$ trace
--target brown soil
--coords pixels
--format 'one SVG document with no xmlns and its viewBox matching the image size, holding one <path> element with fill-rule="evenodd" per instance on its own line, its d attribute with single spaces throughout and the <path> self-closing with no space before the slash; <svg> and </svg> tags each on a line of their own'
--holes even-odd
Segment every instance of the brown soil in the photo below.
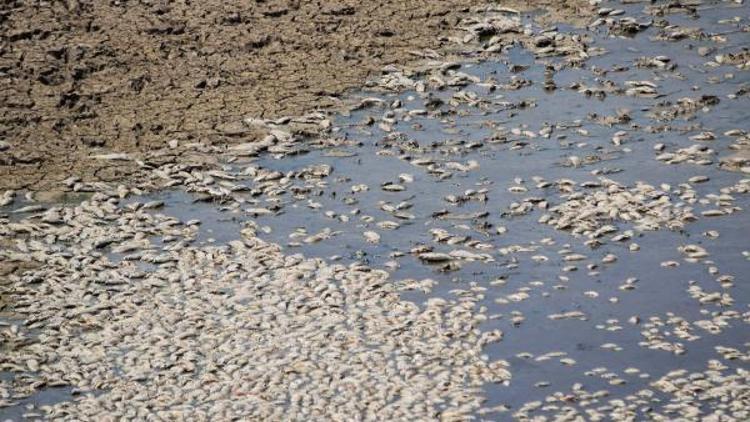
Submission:
<svg viewBox="0 0 750 422">
<path fill-rule="evenodd" d="M 445 38 L 479 2 L 468 0 L 390 0 L 246 1 L 234 6 L 219 0 L 68 0 L 62 1 L 0 0 L 0 189 L 14 188 L 47 189 L 58 186 L 60 181 L 74 174 L 89 180 L 120 180 L 133 171 L 134 163 L 113 165 L 111 161 L 90 159 L 90 155 L 117 152 L 139 153 L 164 147 L 171 138 L 216 143 L 238 138 L 247 141 L 255 134 L 235 131 L 227 124 L 244 116 L 273 117 L 302 114 L 317 108 L 330 106 L 344 90 L 361 85 L 372 73 L 391 63 L 405 64 L 416 58 L 410 51 L 428 48 L 443 50 L 449 45 Z M 551 7 L 555 19 L 574 19 L 592 13 L 586 0 L 512 0 L 506 6 L 526 8 Z"/>
</svg>

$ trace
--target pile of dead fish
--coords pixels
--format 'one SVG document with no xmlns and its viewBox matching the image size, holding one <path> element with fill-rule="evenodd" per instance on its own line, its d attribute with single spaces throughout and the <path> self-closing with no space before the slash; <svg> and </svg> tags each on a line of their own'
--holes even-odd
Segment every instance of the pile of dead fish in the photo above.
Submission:
<svg viewBox="0 0 750 422">
<path fill-rule="evenodd" d="M 0 369 L 18 374 L 12 381 L 1 381 L 0 396 L 5 407 L 43 387 L 72 386 L 82 395 L 77 401 L 42 407 L 43 415 L 55 418 L 146 417 L 173 418 L 185 417 L 256 418 L 381 417 L 396 418 L 441 417 L 449 419 L 465 417 L 480 408 L 479 387 L 488 382 L 504 382 L 511 378 L 504 362 L 482 359 L 481 346 L 501 338 L 501 333 L 482 333 L 476 328 L 486 317 L 477 304 L 478 296 L 464 295 L 459 302 L 433 298 L 421 308 L 400 299 L 386 273 L 359 266 L 328 265 L 321 261 L 281 255 L 279 248 L 250 237 L 218 247 L 189 245 L 201 222 L 185 222 L 150 211 L 159 204 L 137 203 L 122 206 L 120 195 L 115 191 L 95 193 L 91 199 L 75 207 L 54 207 L 18 221 L 0 220 L 1 236 L 16 239 L 16 251 L 2 251 L 3 260 L 30 260 L 37 268 L 11 277 L 9 285 L 2 286 L 2 295 L 13 303 L 13 312 L 25 321 L 0 328 L 4 345 Z"/>
</svg>

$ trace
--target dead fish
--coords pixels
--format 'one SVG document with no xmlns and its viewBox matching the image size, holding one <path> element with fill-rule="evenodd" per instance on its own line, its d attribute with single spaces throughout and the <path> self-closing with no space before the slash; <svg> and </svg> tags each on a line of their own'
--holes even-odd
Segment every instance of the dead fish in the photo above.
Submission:
<svg viewBox="0 0 750 422">
<path fill-rule="evenodd" d="M 155 209 L 163 207 L 165 205 L 164 201 L 159 200 L 156 200 L 145 203 L 141 208 L 144 209 Z"/>
<path fill-rule="evenodd" d="M 262 216 L 271 215 L 275 213 L 271 210 L 267 208 L 249 208 L 244 211 L 247 212 L 247 213 L 257 217 L 258 216 Z"/>
<path fill-rule="evenodd" d="M 15 191 L 11 190 L 6 190 L 0 198 L 0 207 L 5 206 L 12 204 L 15 199 L 16 194 Z"/>
<path fill-rule="evenodd" d="M 368 243 L 376 244 L 380 242 L 381 236 L 377 233 L 373 231 L 364 231 L 363 235 L 365 239 Z"/>
<path fill-rule="evenodd" d="M 28 213 L 41 211 L 46 210 L 46 207 L 45 207 L 41 205 L 30 205 L 12 211 L 12 213 Z"/>
<path fill-rule="evenodd" d="M 404 191 L 406 188 L 402 185 L 390 182 L 385 183 L 380 186 L 382 190 L 390 192 L 397 192 Z"/>
<path fill-rule="evenodd" d="M 450 255 L 445 253 L 430 252 L 419 253 L 418 258 L 421 260 L 428 263 L 439 263 L 451 261 L 453 259 Z"/>
<path fill-rule="evenodd" d="M 133 159 L 127 154 L 123 153 L 111 153 L 109 154 L 103 154 L 91 155 L 90 157 L 95 159 L 115 161 L 129 161 Z"/>
<path fill-rule="evenodd" d="M 471 220 L 484 218 L 489 215 L 489 211 L 481 211 L 470 213 L 452 213 L 446 210 L 442 210 L 432 214 L 432 217 L 435 218 L 447 220 Z"/>
</svg>

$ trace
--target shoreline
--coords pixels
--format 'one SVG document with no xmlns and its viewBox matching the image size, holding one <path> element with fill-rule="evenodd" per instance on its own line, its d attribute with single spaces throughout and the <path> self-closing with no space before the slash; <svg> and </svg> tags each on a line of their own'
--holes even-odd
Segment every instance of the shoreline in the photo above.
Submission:
<svg viewBox="0 0 750 422">
<path fill-rule="evenodd" d="M 203 11 L 183 6 L 127 7 L 73 4 L 66 10 L 27 7 L 9 12 L 2 36 L 9 41 L 0 58 L 9 67 L 0 81 L 4 94 L 0 129 L 4 136 L 0 156 L 0 189 L 57 190 L 63 180 L 75 175 L 89 181 L 115 182 L 128 180 L 138 168 L 131 162 L 102 162 L 90 156 L 125 153 L 139 158 L 153 150 L 166 147 L 173 141 L 225 145 L 262 139 L 262 134 L 235 124 L 237 119 L 292 117 L 335 106 L 338 99 L 361 86 L 388 65 L 410 67 L 421 59 L 413 53 L 428 50 L 448 57 L 456 46 L 449 39 L 462 21 L 497 3 L 471 7 L 472 1 L 456 0 L 435 4 L 426 1 L 408 6 L 382 2 L 369 9 L 352 2 L 327 2 L 320 13 L 300 3 L 268 2 L 243 10 L 222 10 L 214 3 L 202 3 Z M 524 11 L 547 8 L 542 20 L 581 22 L 595 11 L 586 1 L 555 2 L 544 0 L 531 2 L 505 1 L 502 6 Z"/>
</svg>

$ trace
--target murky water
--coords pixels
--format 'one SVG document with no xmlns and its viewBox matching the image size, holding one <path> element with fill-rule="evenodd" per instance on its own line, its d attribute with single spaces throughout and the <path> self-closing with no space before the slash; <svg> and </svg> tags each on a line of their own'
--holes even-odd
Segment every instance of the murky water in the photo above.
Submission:
<svg viewBox="0 0 750 422">
<path fill-rule="evenodd" d="M 540 181 L 568 179 L 583 193 L 600 185 L 580 186 L 605 177 L 629 188 L 640 182 L 665 189 L 680 207 L 694 207 L 696 214 L 717 207 L 708 200 L 686 205 L 677 190 L 694 175 L 708 176 L 708 181 L 689 184 L 699 199 L 739 183 L 746 175 L 718 170 L 718 158 L 730 152 L 731 138 L 719 135 L 734 129 L 748 130 L 749 96 L 728 97 L 750 84 L 750 73 L 728 66 L 709 67 L 698 49 L 718 45 L 710 39 L 654 40 L 662 29 L 653 26 L 631 38 L 609 37 L 604 27 L 588 33 L 606 53 L 590 58 L 582 69 L 566 67 L 554 73 L 555 91 L 544 90 L 545 64 L 554 65 L 559 59 L 540 59 L 516 46 L 493 61 L 461 67 L 461 71 L 479 78 L 483 82 L 424 94 L 412 92 L 389 95 L 376 94 L 388 104 L 401 101 L 401 107 L 367 108 L 338 119 L 339 136 L 349 141 L 334 149 L 317 149 L 305 154 L 278 158 L 267 154 L 251 161 L 230 164 L 235 171 L 250 165 L 287 174 L 326 164 L 333 169 L 326 177 L 297 177 L 292 187 L 270 194 L 236 193 L 248 206 L 223 210 L 219 204 L 195 202 L 195 195 L 177 190 L 142 199 L 165 201 L 160 212 L 183 220 L 200 219 L 201 227 L 193 242 L 221 244 L 239 238 L 241 229 L 254 221 L 259 237 L 283 246 L 285 251 L 347 263 L 359 262 L 391 272 L 393 280 L 435 280 L 430 292 L 410 291 L 403 295 L 417 303 L 436 296 L 456 296 L 467 288 L 484 287 L 484 304 L 492 317 L 481 328 L 503 330 L 505 339 L 484 349 L 491 359 L 507 359 L 514 375 L 510 385 L 486 386 L 488 407 L 504 404 L 513 410 L 556 391 L 567 391 L 578 382 L 589 390 L 608 389 L 611 400 L 633 394 L 673 368 L 701 371 L 709 360 L 717 357 L 715 346 L 747 348 L 750 335 L 747 319 L 750 290 L 747 280 L 750 262 L 743 252 L 750 250 L 750 226 L 746 211 L 750 203 L 749 195 L 734 195 L 733 205 L 742 211 L 719 217 L 702 217 L 678 230 L 639 231 L 629 222 L 612 220 L 620 230 L 634 230 L 633 237 L 621 242 L 606 240 L 594 249 L 585 244 L 586 236 L 575 236 L 537 221 L 548 211 L 536 208 L 522 215 L 511 215 L 511 206 L 528 198 L 554 206 L 565 201 L 555 183 L 538 188 Z M 750 34 L 736 31 L 733 22 L 718 23 L 736 16 L 748 16 L 750 7 L 718 3 L 702 8 L 698 20 L 679 14 L 664 17 L 672 24 L 702 27 L 705 32 L 726 37 L 715 54 L 750 46 Z M 719 137 L 704 144 L 715 151 L 710 165 L 666 164 L 656 159 L 656 144 L 671 152 L 698 143 L 689 138 L 707 130 Z M 674 316 L 684 318 L 697 338 L 685 340 L 668 323 L 661 328 L 662 340 L 685 349 L 681 354 L 648 348 L 641 324 L 657 317 L 664 322 Z M 676 104 L 681 97 L 716 96 L 720 102 L 669 121 L 654 120 L 650 112 Z M 652 81 L 657 94 L 646 98 L 611 90 L 600 98 L 580 92 L 580 86 L 628 88 L 627 81 Z M 687 292 L 690 287 L 731 293 L 734 303 L 731 307 L 700 303 Z M 729 309 L 745 315 L 725 319 L 726 325 L 714 334 L 694 324 Z M 414 248 L 446 253 L 462 250 L 450 263 L 425 264 Z M 15 420 L 26 403 L 66 399 L 70 394 L 51 391 L 0 413 Z M 668 55 L 674 70 L 635 67 L 638 57 Z M 689 244 L 701 245 L 711 256 L 698 262 L 686 262 L 678 247 Z M 629 120 L 607 124 L 598 123 L 599 117 L 622 115 L 626 109 Z M 473 105 L 450 103 L 470 91 Z M 502 86 L 521 79 L 532 82 L 515 90 Z M 638 14 L 643 5 L 627 6 L 628 15 L 651 20 Z M 734 275 L 732 286 L 716 282 L 719 275 Z M 609 253 L 619 257 L 615 263 L 601 263 Z M 579 261 L 565 261 L 570 254 L 584 255 Z M 379 240 L 368 239 L 364 232 L 376 232 Z M 487 88 L 490 77 L 501 87 Z M 386 130 L 379 126 L 385 116 L 388 121 Z M 677 267 L 661 265 L 669 261 L 680 263 Z M 704 235 L 718 230 L 718 239 Z M 574 311 L 571 318 L 554 318 Z M 444 104 L 434 108 L 436 98 Z"/>
</svg>

